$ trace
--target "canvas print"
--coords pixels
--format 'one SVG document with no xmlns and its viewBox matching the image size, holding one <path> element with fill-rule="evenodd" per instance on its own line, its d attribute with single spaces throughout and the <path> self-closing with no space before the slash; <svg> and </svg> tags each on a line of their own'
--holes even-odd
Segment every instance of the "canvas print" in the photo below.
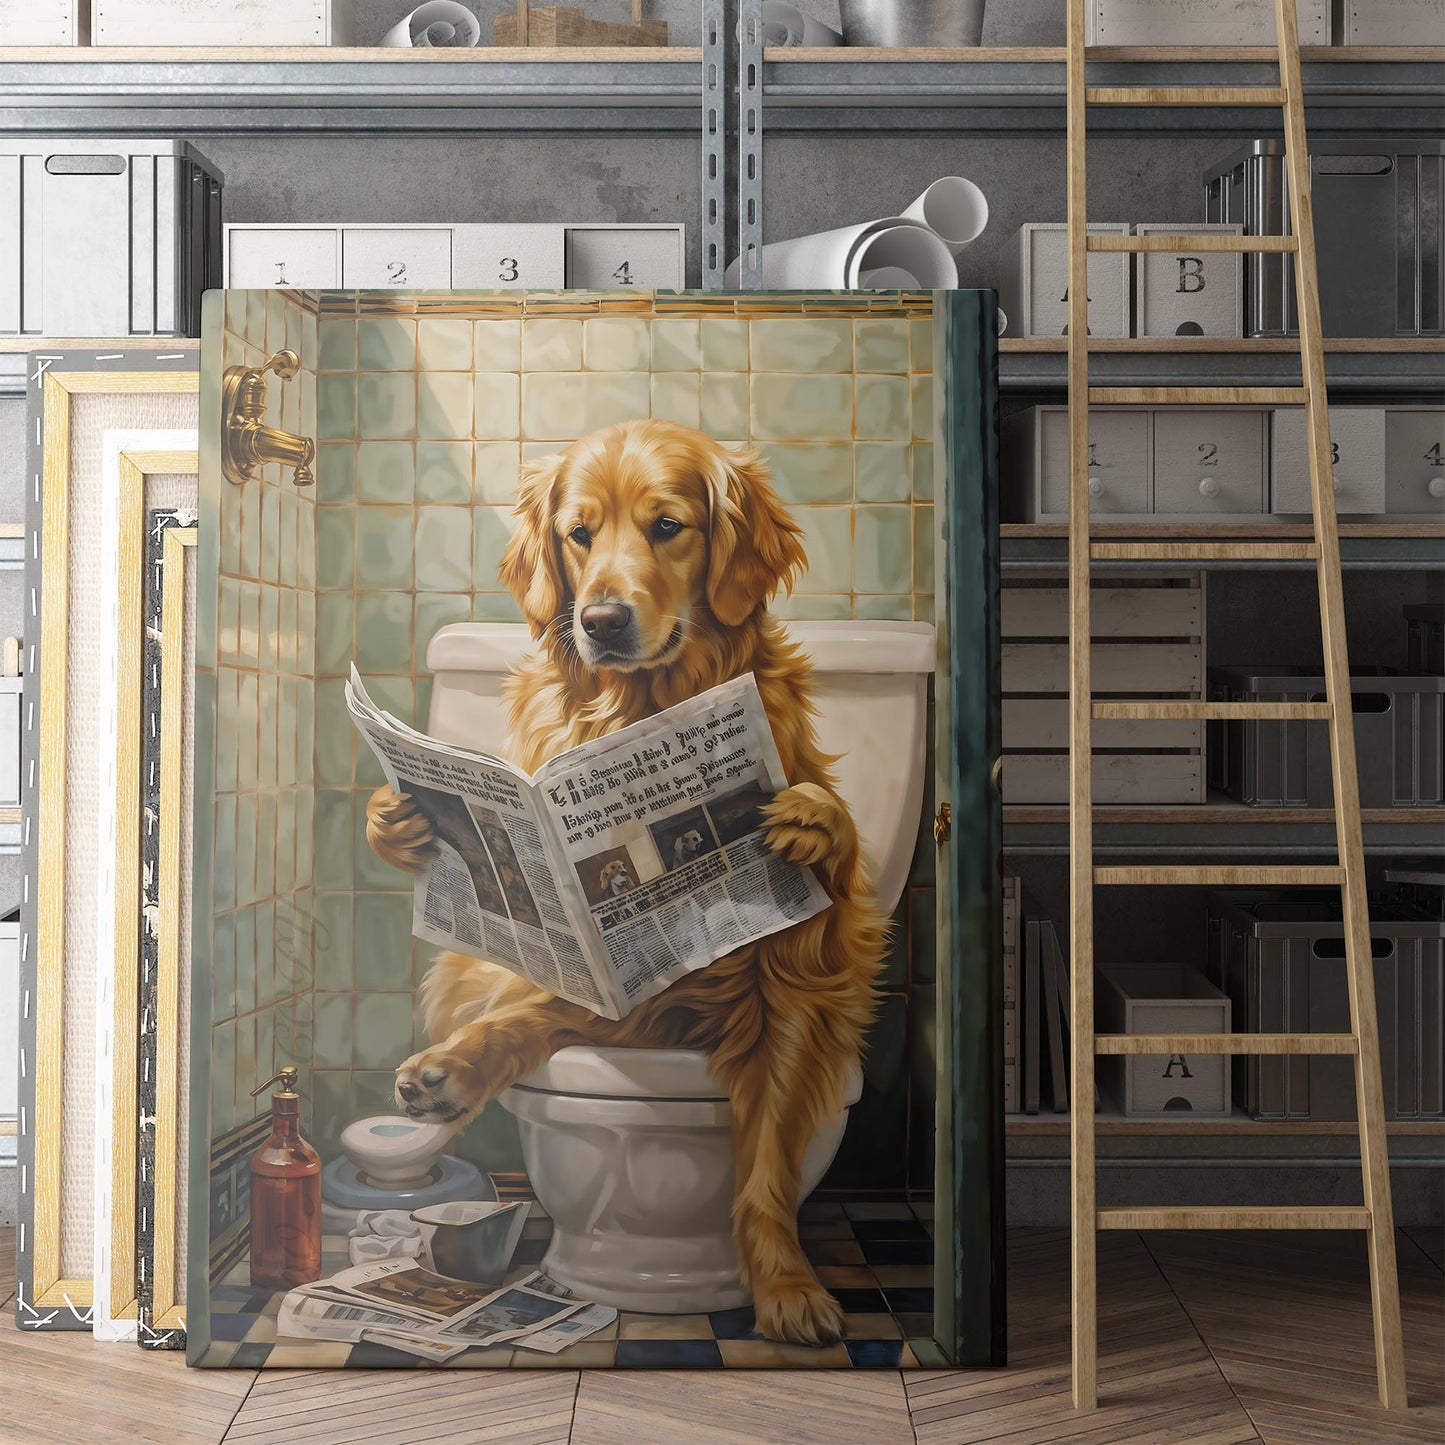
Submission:
<svg viewBox="0 0 1445 1445">
<path fill-rule="evenodd" d="M 940 1089 L 963 1111 L 990 1111 L 995 1101 L 960 1097 L 933 1038 L 955 880 L 939 881 L 930 810 L 940 591 L 934 566 L 956 416 L 993 417 L 990 308 L 982 296 L 936 320 L 932 293 L 767 297 L 234 292 L 210 299 L 204 339 L 195 837 L 212 840 L 193 917 L 196 975 L 191 1078 L 209 1077 L 210 1118 L 193 1109 L 188 1352 L 202 1366 L 922 1366 L 958 1358 L 955 1244 L 934 1231 L 937 1179 L 953 1189 L 954 1147 L 935 1127 Z M 978 352 L 935 378 L 934 330 L 961 317 Z M 980 496 L 995 485 L 986 447 L 969 461 Z"/>
</svg>

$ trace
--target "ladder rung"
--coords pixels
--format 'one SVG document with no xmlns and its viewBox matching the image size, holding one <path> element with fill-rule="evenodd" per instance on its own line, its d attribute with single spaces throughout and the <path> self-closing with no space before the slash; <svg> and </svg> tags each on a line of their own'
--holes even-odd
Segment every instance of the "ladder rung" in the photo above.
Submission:
<svg viewBox="0 0 1445 1445">
<path fill-rule="evenodd" d="M 1094 883 L 1104 886 L 1189 885 L 1204 884 L 1218 886 L 1270 886 L 1339 885 L 1344 881 L 1344 869 L 1337 865 L 1223 865 L 1179 865 L 1175 866 L 1130 866 L 1098 867 L 1094 869 Z"/>
<path fill-rule="evenodd" d="M 1182 232 L 1175 234 L 1119 235 L 1115 234 L 1086 235 L 1086 250 L 1090 252 L 1212 252 L 1291 253 L 1297 250 L 1297 240 L 1294 236 L 1267 235 L 1194 234 Z"/>
<path fill-rule="evenodd" d="M 1353 1055 L 1358 1053 L 1358 1040 L 1353 1034 L 1299 1033 L 1268 1034 L 1220 1033 L 1216 1034 L 1104 1034 L 1095 1036 L 1095 1053 L 1101 1055 L 1171 1055 L 1175 1054 L 1280 1056 L 1285 1055 Z"/>
<path fill-rule="evenodd" d="M 1232 701 L 1108 701 L 1094 703 L 1092 716 L 1097 719 L 1134 720 L 1226 720 L 1247 719 L 1328 720 L 1331 712 L 1329 703 Z"/>
<path fill-rule="evenodd" d="M 1303 405 L 1308 401 L 1309 393 L 1305 387 L 1089 387 L 1088 400 L 1091 405 L 1127 405 L 1256 406 Z"/>
<path fill-rule="evenodd" d="M 1285 90 L 1281 87 L 1252 86 L 1246 87 L 1099 87 L 1086 89 L 1086 103 L 1098 105 L 1199 106 L 1261 106 L 1282 107 L 1285 102 Z"/>
<path fill-rule="evenodd" d="M 1259 1208 L 1212 1206 L 1177 1208 L 1110 1208 L 1097 1210 L 1096 1227 L 1101 1230 L 1202 1229 L 1266 1230 L 1271 1229 L 1366 1230 L 1370 1228 L 1370 1212 L 1366 1208 L 1321 1206 L 1301 1207 L 1280 1206 Z"/>
<path fill-rule="evenodd" d="M 1090 553 L 1093 560 L 1148 560 L 1167 561 L 1200 560 L 1220 561 L 1243 560 L 1255 561 L 1318 560 L 1319 544 L 1311 542 L 1261 542 L 1239 541 L 1213 542 L 1171 542 L 1147 541 L 1096 542 L 1091 545 Z"/>
</svg>

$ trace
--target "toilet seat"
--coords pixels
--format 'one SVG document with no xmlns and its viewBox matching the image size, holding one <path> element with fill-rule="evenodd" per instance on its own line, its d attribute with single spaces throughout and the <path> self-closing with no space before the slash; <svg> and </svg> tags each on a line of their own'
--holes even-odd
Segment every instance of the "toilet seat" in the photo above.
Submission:
<svg viewBox="0 0 1445 1445">
<path fill-rule="evenodd" d="M 699 1050 L 586 1046 L 571 1046 L 561 1049 L 513 1089 L 521 1092 L 596 1099 L 672 1101 L 703 1101 L 727 1106 L 727 1090 L 711 1072 L 709 1055 Z M 855 1064 L 850 1070 L 843 1106 L 850 1107 L 861 1097 L 862 1072 Z"/>
<path fill-rule="evenodd" d="M 710 1072 L 708 1055 L 698 1050 L 570 1046 L 560 1050 L 516 1087 L 547 1093 L 600 1098 L 685 1099 L 727 1101 L 727 1090 Z"/>
</svg>

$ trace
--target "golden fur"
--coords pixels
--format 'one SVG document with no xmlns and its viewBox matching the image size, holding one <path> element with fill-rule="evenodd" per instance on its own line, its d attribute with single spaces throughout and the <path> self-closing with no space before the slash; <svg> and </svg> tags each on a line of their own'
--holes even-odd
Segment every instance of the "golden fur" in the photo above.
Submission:
<svg viewBox="0 0 1445 1445">
<path fill-rule="evenodd" d="M 421 987 L 431 1046 L 400 1065 L 397 1096 L 412 1116 L 465 1123 L 493 1098 L 569 1044 L 703 1049 L 730 1093 L 736 1171 L 734 1230 L 744 1279 L 753 1294 L 758 1330 L 775 1339 L 821 1344 L 841 1338 L 842 1311 L 813 1275 L 799 1244 L 796 1219 L 803 1152 L 821 1123 L 838 1112 L 871 1015 L 887 931 L 860 859 L 856 831 L 815 737 L 808 662 L 766 610 L 767 600 L 805 565 L 798 529 L 781 505 L 756 454 L 728 450 L 691 428 L 643 420 L 606 428 L 525 469 L 519 488 L 519 525 L 500 568 L 540 644 L 509 681 L 512 756 L 525 769 L 746 672 L 755 674 L 790 785 L 766 810 L 769 846 L 795 862 L 814 865 L 833 902 L 823 913 L 693 972 L 615 1023 L 554 997 L 495 964 L 453 953 L 440 957 Z M 432 848 L 430 826 L 406 798 L 382 788 L 368 809 L 368 839 L 381 858 L 411 872 L 423 867 Z M 612 652 L 585 633 L 582 609 L 611 601 L 631 608 L 629 627 Z"/>
</svg>

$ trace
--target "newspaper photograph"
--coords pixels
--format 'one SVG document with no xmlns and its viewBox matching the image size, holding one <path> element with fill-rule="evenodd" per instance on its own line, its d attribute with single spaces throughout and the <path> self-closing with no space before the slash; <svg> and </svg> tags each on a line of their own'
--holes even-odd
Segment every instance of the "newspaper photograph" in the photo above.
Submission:
<svg viewBox="0 0 1445 1445">
<path fill-rule="evenodd" d="M 677 979 L 736 949 L 819 913 L 831 902 L 812 870 L 787 862 L 768 849 L 761 809 L 787 784 L 755 679 L 748 674 L 610 735 L 561 754 L 529 777 L 504 759 L 452 745 L 421 733 L 375 706 L 354 667 L 346 696 L 352 720 L 377 756 L 392 790 L 409 796 L 432 825 L 437 851 L 414 889 L 413 933 L 426 941 L 501 964 L 546 990 L 609 1018 L 618 1019 Z"/>
<path fill-rule="evenodd" d="M 292 1290 L 284 1298 L 277 1319 L 277 1337 L 352 1342 L 371 1340 L 438 1363 L 469 1348 L 507 1344 L 553 1354 L 613 1323 L 617 1311 L 578 1299 L 536 1270 L 504 1285 L 476 1283 L 440 1276 L 413 1259 L 395 1259 L 347 1269 L 327 1279 Z"/>
</svg>

